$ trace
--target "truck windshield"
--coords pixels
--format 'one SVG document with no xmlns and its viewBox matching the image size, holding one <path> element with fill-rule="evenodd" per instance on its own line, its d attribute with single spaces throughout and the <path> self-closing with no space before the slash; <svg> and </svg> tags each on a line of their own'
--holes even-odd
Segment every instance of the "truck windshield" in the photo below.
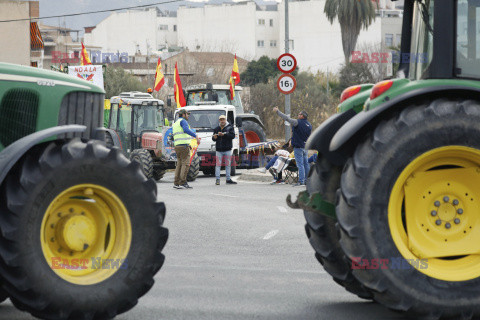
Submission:
<svg viewBox="0 0 480 320">
<path fill-rule="evenodd" d="M 430 65 L 433 57 L 433 34 L 434 4 L 434 0 L 417 0 L 415 3 L 412 30 L 411 53 L 410 61 L 411 59 L 409 76 L 411 80 L 418 80 L 425 77 L 425 72 Z"/>
<path fill-rule="evenodd" d="M 457 8 L 457 48 L 456 52 L 457 56 L 456 61 L 457 69 L 457 75 L 461 77 L 476 78 L 480 78 L 480 0 L 459 0 Z"/>
<path fill-rule="evenodd" d="M 194 111 L 190 111 L 190 115 L 188 121 L 190 127 L 197 129 L 211 129 L 215 128 L 218 124 L 220 115 L 226 115 L 225 111 L 219 110 L 196 110 Z M 177 113 L 175 121 L 179 118 Z"/>
<path fill-rule="evenodd" d="M 158 123 L 158 107 L 154 106 L 146 106 L 138 105 L 134 107 L 134 134 L 139 135 L 143 131 L 151 131 L 153 130 L 158 131 L 161 124 Z"/>
<path fill-rule="evenodd" d="M 243 113 L 243 108 L 240 95 L 240 91 L 235 91 L 235 96 L 233 100 L 234 101 L 230 100 L 230 92 L 227 90 L 214 90 L 218 97 L 218 102 L 215 104 L 222 105 L 233 105 L 236 109 L 236 113 Z M 188 92 L 186 100 L 187 100 L 187 106 L 193 106 L 199 102 L 214 101 L 213 92 L 209 90 L 200 90 L 198 91 L 192 91 Z"/>
</svg>

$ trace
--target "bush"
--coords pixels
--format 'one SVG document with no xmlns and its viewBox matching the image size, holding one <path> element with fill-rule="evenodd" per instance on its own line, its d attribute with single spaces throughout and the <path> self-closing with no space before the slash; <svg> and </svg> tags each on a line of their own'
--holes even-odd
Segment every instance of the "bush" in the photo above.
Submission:
<svg viewBox="0 0 480 320">
<path fill-rule="evenodd" d="M 106 98 L 108 99 L 114 96 L 118 96 L 121 92 L 130 91 L 139 91 L 146 92 L 147 87 L 143 83 L 130 73 L 126 72 L 123 68 L 119 68 L 107 67 L 105 74 L 105 84 Z"/>
</svg>

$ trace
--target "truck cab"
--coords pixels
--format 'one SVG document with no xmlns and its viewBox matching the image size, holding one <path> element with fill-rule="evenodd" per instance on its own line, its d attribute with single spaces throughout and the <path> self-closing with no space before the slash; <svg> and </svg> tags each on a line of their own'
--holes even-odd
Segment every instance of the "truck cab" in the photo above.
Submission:
<svg viewBox="0 0 480 320">
<path fill-rule="evenodd" d="M 242 119 L 237 117 L 236 108 L 231 105 L 217 105 L 211 102 L 202 102 L 198 101 L 197 105 L 184 107 L 190 114 L 188 122 L 191 128 L 196 131 L 197 135 L 202 139 L 198 147 L 197 152 L 200 158 L 200 169 L 204 174 L 209 175 L 214 174 L 215 164 L 216 143 L 212 139 L 214 129 L 219 125 L 219 117 L 224 114 L 227 118 L 227 121 L 234 126 L 236 136 L 232 143 L 232 155 L 237 156 L 239 155 L 240 147 L 239 128 L 242 124 Z M 175 122 L 178 118 L 178 111 L 181 109 L 177 109 L 175 116 Z M 234 166 L 232 166 L 232 174 L 234 171 Z"/>
</svg>

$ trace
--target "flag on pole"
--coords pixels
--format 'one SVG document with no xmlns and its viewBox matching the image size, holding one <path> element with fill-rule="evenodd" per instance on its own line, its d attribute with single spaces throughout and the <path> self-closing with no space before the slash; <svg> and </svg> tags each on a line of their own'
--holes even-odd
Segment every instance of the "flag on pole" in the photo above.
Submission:
<svg viewBox="0 0 480 320">
<path fill-rule="evenodd" d="M 240 82 L 240 76 L 239 71 L 236 54 L 235 55 L 234 62 L 231 75 L 234 80 L 235 78 L 235 83 L 233 84 L 238 85 Z"/>
<path fill-rule="evenodd" d="M 81 46 L 82 44 L 81 60 L 81 64 L 82 66 L 86 65 L 90 65 L 92 64 L 89 57 L 85 47 L 82 41 Z"/>
<path fill-rule="evenodd" d="M 186 101 L 183 93 L 182 86 L 178 70 L 177 63 L 175 64 L 174 81 L 174 90 L 175 100 L 177 104 L 177 108 L 180 108 L 185 106 L 186 105 Z"/>
<path fill-rule="evenodd" d="M 155 79 L 154 86 L 154 90 L 158 92 L 161 89 L 165 82 L 164 76 L 161 70 L 162 68 L 161 64 L 161 60 L 159 57 L 156 69 Z"/>
</svg>

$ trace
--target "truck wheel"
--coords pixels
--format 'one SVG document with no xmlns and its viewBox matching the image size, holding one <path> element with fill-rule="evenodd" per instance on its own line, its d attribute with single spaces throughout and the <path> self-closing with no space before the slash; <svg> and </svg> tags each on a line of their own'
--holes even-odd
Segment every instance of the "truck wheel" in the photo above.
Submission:
<svg viewBox="0 0 480 320">
<path fill-rule="evenodd" d="M 187 175 L 187 181 L 190 182 L 195 181 L 199 173 L 200 169 L 200 156 L 199 158 L 198 154 L 195 154 L 194 158 L 193 158 L 190 166 L 189 171 Z"/>
<path fill-rule="evenodd" d="M 352 158 L 348 161 L 341 179 L 341 194 L 337 208 L 338 221 L 341 228 L 341 244 L 348 257 L 356 261 L 354 275 L 362 284 L 373 290 L 375 300 L 392 309 L 407 312 L 414 318 L 430 318 L 468 319 L 480 317 L 480 259 L 479 255 L 480 231 L 480 192 L 478 187 L 480 180 L 480 102 L 469 100 L 437 99 L 411 106 L 390 119 L 382 121 L 363 143 L 358 146 Z"/>
<path fill-rule="evenodd" d="M 166 172 L 166 170 L 157 170 L 153 169 L 153 178 L 157 181 L 161 180 L 164 176 Z"/>
<path fill-rule="evenodd" d="M 131 161 L 140 164 L 143 173 L 148 179 L 153 178 L 153 160 L 151 155 L 149 151 L 145 149 L 136 149 L 131 153 L 130 158 Z"/>
<path fill-rule="evenodd" d="M 202 170 L 203 174 L 207 176 L 211 176 L 215 175 L 215 167 L 211 167 L 213 168 L 210 168 Z"/>
<path fill-rule="evenodd" d="M 156 184 L 145 178 L 137 164 L 131 162 L 117 149 L 109 149 L 96 141 L 85 143 L 78 140 L 62 143 L 52 143 L 35 147 L 17 163 L 0 188 L 0 272 L 3 287 L 16 307 L 42 319 L 109 319 L 132 308 L 154 283 L 154 276 L 161 267 L 164 261 L 162 250 L 168 238 L 168 230 L 162 227 L 165 214 L 165 205 L 156 201 Z"/>
<path fill-rule="evenodd" d="M 335 220 L 329 217 L 308 210 L 304 210 L 304 214 L 306 221 L 305 230 L 310 243 L 315 251 L 315 256 L 320 263 L 339 285 L 343 286 L 346 290 L 364 299 L 371 299 L 372 295 L 370 291 L 360 284 L 355 278 L 352 273 L 351 265 L 345 255 L 339 243 L 339 236 Z M 336 193 L 340 185 L 341 168 L 334 166 L 328 161 L 319 155 L 318 160 L 310 170 L 307 182 L 307 189 L 309 194 L 320 193 L 324 201 L 335 204 Z"/>
<path fill-rule="evenodd" d="M 262 127 L 257 123 L 252 121 L 246 120 L 244 121 L 243 122 L 242 127 L 245 133 L 246 138 L 248 143 L 264 142 L 267 140 L 266 135 Z"/>
</svg>

